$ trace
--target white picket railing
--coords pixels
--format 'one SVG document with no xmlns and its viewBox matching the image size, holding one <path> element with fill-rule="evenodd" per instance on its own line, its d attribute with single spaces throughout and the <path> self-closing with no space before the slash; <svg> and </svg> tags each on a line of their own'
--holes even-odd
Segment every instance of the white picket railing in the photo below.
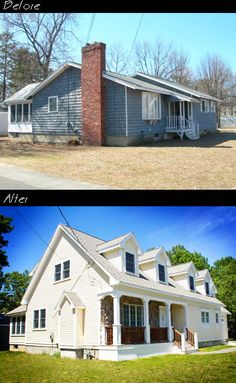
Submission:
<svg viewBox="0 0 236 383">
<path fill-rule="evenodd" d="M 184 133 L 189 134 L 191 134 L 196 137 L 199 137 L 199 124 L 191 119 L 187 119 L 182 116 L 167 116 L 167 121 L 166 132 L 169 133 L 177 133 L 182 139 L 184 134 Z"/>
</svg>

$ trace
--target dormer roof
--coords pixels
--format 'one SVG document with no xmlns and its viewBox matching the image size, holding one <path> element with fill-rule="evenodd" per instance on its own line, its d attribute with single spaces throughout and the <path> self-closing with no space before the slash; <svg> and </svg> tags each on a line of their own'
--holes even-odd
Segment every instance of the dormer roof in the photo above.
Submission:
<svg viewBox="0 0 236 383">
<path fill-rule="evenodd" d="M 192 266 L 195 270 L 195 272 L 197 271 L 192 261 L 184 263 L 178 265 L 172 266 L 168 268 L 168 272 L 170 276 L 175 275 L 179 275 L 187 273 L 190 269 Z"/>
<path fill-rule="evenodd" d="M 97 251 L 100 253 L 104 254 L 104 253 L 112 250 L 117 248 L 121 248 L 124 247 L 126 242 L 130 239 L 132 239 L 137 247 L 138 249 L 138 253 L 141 254 L 142 252 L 135 235 L 131 232 L 123 235 L 112 240 L 104 242 L 103 243 L 98 245 L 97 247 Z"/>
<path fill-rule="evenodd" d="M 210 276 L 209 270 L 207 269 L 202 269 L 204 270 L 199 270 L 197 273 L 196 278 L 197 280 L 204 279 L 208 276 Z"/>
</svg>

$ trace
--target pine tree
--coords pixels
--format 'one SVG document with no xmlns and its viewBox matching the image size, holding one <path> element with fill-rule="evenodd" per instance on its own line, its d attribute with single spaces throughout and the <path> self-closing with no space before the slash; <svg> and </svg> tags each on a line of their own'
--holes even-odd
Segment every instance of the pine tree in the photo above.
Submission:
<svg viewBox="0 0 236 383">
<path fill-rule="evenodd" d="M 0 102 L 4 101 L 6 97 L 8 97 L 10 93 L 9 84 L 9 78 L 12 68 L 12 56 L 14 51 L 16 47 L 16 44 L 13 38 L 13 34 L 7 31 L 0 34 Z"/>
</svg>

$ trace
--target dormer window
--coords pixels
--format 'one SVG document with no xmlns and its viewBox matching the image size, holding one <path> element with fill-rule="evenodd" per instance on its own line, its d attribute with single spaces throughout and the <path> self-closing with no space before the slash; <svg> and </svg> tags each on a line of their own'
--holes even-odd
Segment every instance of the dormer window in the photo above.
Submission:
<svg viewBox="0 0 236 383">
<path fill-rule="evenodd" d="M 194 278 L 191 276 L 189 276 L 189 282 L 190 290 L 193 291 L 195 290 L 194 283 Z"/>
<path fill-rule="evenodd" d="M 166 282 L 165 273 L 165 266 L 164 266 L 160 264 L 158 264 L 159 277 L 159 281 L 162 282 Z"/>
<path fill-rule="evenodd" d="M 135 273 L 135 258 L 134 254 L 126 252 L 126 271 L 128 272 Z"/>
<path fill-rule="evenodd" d="M 205 282 L 205 287 L 206 295 L 209 295 L 209 283 L 207 282 Z"/>
</svg>

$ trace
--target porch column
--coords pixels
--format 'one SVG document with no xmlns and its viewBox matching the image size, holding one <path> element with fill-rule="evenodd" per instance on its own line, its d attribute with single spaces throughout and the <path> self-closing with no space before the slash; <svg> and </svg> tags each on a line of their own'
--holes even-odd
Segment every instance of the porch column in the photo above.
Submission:
<svg viewBox="0 0 236 383">
<path fill-rule="evenodd" d="M 171 342 L 173 341 L 173 332 L 171 322 L 171 303 L 166 303 L 166 312 L 168 328 L 168 341 Z"/>
<path fill-rule="evenodd" d="M 113 345 L 120 345 L 121 343 L 121 332 L 120 313 L 120 296 L 122 296 L 118 293 L 114 293 L 113 296 Z"/>
<path fill-rule="evenodd" d="M 145 341 L 146 343 L 150 343 L 151 342 L 150 337 L 150 332 L 149 315 L 149 299 L 143 299 L 144 314 L 144 318 L 145 334 Z"/>
<path fill-rule="evenodd" d="M 187 304 L 184 306 L 185 310 L 185 328 L 187 328 L 188 328 L 188 308 Z M 184 333 L 185 331 L 185 330 L 184 328 Z"/>
</svg>

